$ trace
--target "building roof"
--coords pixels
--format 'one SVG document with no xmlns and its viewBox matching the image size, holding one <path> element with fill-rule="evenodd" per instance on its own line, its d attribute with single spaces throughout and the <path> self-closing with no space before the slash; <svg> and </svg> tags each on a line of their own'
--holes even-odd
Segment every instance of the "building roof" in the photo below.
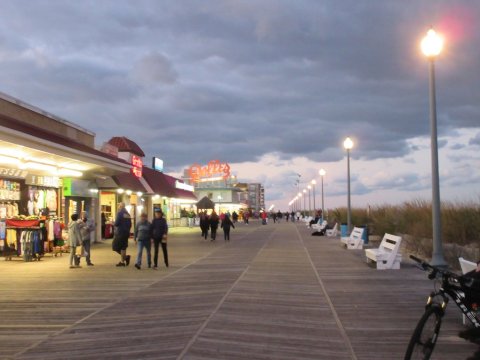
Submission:
<svg viewBox="0 0 480 360">
<path fill-rule="evenodd" d="M 131 140 L 126 137 L 112 137 L 108 142 L 108 143 L 117 147 L 120 152 L 129 152 L 141 157 L 145 157 L 145 153 L 142 150 L 135 142 Z"/>
<path fill-rule="evenodd" d="M 205 196 L 199 201 L 198 201 L 196 205 L 198 209 L 214 209 L 215 207 L 215 205 L 213 201 L 206 196 Z"/>
<path fill-rule="evenodd" d="M 72 139 L 33 125 L 19 121 L 7 116 L 0 114 L 0 126 L 13 130 L 18 131 L 31 136 L 73 149 L 78 150 L 93 155 L 99 156 L 107 159 L 116 161 L 122 164 L 128 164 L 127 162 L 119 158 L 103 152 L 87 145 L 77 142 Z"/>
</svg>

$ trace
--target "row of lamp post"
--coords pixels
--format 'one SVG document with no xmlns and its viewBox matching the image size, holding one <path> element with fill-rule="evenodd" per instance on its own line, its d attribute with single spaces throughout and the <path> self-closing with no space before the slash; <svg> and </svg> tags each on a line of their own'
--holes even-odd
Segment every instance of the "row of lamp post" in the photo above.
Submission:
<svg viewBox="0 0 480 360">
<path fill-rule="evenodd" d="M 306 201 L 307 191 L 308 189 L 308 210 L 309 214 L 312 214 L 312 207 L 311 196 L 313 193 L 313 213 L 316 209 L 316 197 L 315 186 L 317 183 L 314 178 L 307 186 L 306 188 L 298 192 L 294 198 L 289 202 L 289 205 L 293 211 L 299 211 L 303 209 L 303 212 L 307 211 Z M 322 216 L 324 216 L 324 176 L 326 175 L 326 171 L 323 168 L 319 170 L 319 174 L 321 177 L 321 194 L 322 212 Z M 297 179 L 294 186 L 299 186 L 299 180 Z M 302 201 L 303 196 L 303 208 L 301 203 Z M 301 176 L 297 174 L 299 177 Z"/>
<path fill-rule="evenodd" d="M 424 38 L 421 43 L 421 49 L 423 53 L 429 61 L 429 96 L 431 139 L 431 165 L 432 187 L 432 216 L 433 250 L 431 264 L 439 266 L 446 266 L 442 247 L 441 228 L 439 178 L 437 131 L 435 77 L 435 58 L 441 53 L 443 46 L 443 38 L 437 34 L 433 29 L 430 29 Z M 347 153 L 347 228 L 349 233 L 351 230 L 351 190 L 350 167 L 350 152 L 354 144 L 348 136 L 344 141 L 343 145 Z M 303 195 L 304 201 L 303 209 L 306 210 L 305 202 L 306 194 L 306 188 L 302 192 L 298 192 L 295 198 L 290 201 L 289 205 L 295 204 L 300 200 Z M 322 217 L 324 213 L 324 201 L 323 180 L 326 173 L 324 169 L 320 169 L 319 173 L 321 177 Z M 310 189 L 313 188 L 314 200 L 313 198 L 314 209 L 316 208 L 315 201 L 315 190 L 316 180 L 311 181 L 312 186 L 308 185 L 309 197 L 309 210 L 311 210 L 310 203 Z M 296 184 L 299 185 L 298 179 Z M 301 208 L 301 202 L 299 207 Z"/>
</svg>

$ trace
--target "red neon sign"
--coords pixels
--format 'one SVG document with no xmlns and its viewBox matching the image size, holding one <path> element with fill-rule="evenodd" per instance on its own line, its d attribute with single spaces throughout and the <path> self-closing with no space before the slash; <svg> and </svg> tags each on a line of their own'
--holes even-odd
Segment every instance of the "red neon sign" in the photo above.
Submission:
<svg viewBox="0 0 480 360">
<path fill-rule="evenodd" d="M 222 163 L 218 160 L 211 160 L 206 166 L 202 166 L 198 164 L 193 164 L 188 170 L 188 172 L 192 182 L 199 182 L 203 180 L 214 179 L 214 178 L 227 179 L 230 175 L 230 167 L 228 163 Z"/>
<path fill-rule="evenodd" d="M 143 176 L 142 175 L 143 162 L 141 158 L 137 156 L 133 155 L 132 154 L 131 162 L 132 166 L 131 171 L 135 176 L 139 178 Z"/>
</svg>

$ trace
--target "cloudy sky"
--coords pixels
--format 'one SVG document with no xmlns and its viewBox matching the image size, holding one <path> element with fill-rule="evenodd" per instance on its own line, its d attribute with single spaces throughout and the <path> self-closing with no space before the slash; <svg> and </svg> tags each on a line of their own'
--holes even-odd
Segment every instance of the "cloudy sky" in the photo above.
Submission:
<svg viewBox="0 0 480 360">
<path fill-rule="evenodd" d="M 99 145 L 112 136 L 128 136 L 142 147 L 149 157 L 155 155 L 165 160 L 167 172 L 177 174 L 188 165 L 215 159 L 230 163 L 233 171 L 243 180 L 264 182 L 268 204 L 284 209 L 296 191 L 294 184 L 299 173 L 302 188 L 325 168 L 325 206 L 346 206 L 346 156 L 341 144 L 347 135 L 356 142 L 352 154 L 352 205 L 389 204 L 420 198 L 430 199 L 430 135 L 428 106 L 428 63 L 419 51 L 419 42 L 431 25 L 445 36 L 446 46 L 436 63 L 438 121 L 442 201 L 479 201 L 480 160 L 480 1 L 430 0 L 234 0 L 108 1 L 0 0 L 0 91 L 18 98 L 94 131 Z"/>
</svg>

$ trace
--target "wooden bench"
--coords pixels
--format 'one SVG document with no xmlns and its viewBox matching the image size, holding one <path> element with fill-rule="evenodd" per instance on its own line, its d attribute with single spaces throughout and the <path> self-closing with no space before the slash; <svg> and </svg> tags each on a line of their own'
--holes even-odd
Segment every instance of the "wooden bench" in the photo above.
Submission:
<svg viewBox="0 0 480 360">
<path fill-rule="evenodd" d="M 362 249 L 363 247 L 363 238 L 362 240 L 363 233 L 365 229 L 363 228 L 358 227 L 354 227 L 349 237 L 341 237 L 341 243 L 348 249 Z"/>
<path fill-rule="evenodd" d="M 367 260 L 367 263 L 372 262 L 376 262 L 376 266 L 378 270 L 389 269 L 400 269 L 400 265 L 402 256 L 399 252 L 399 248 L 401 243 L 401 237 L 386 233 L 383 238 L 379 248 L 373 249 L 366 249 L 365 252 Z"/>
<path fill-rule="evenodd" d="M 463 258 L 464 257 L 459 257 L 459 261 L 462 272 L 462 274 L 465 274 L 476 269 L 477 268 L 477 264 L 475 262 L 469 261 Z M 466 318 L 464 314 L 462 314 L 463 320 L 463 325 L 466 325 L 467 323 Z"/>
<path fill-rule="evenodd" d="M 338 234 L 338 223 L 335 223 L 334 227 L 331 229 L 327 229 L 326 232 L 326 236 L 331 237 L 336 237 Z"/>
</svg>

